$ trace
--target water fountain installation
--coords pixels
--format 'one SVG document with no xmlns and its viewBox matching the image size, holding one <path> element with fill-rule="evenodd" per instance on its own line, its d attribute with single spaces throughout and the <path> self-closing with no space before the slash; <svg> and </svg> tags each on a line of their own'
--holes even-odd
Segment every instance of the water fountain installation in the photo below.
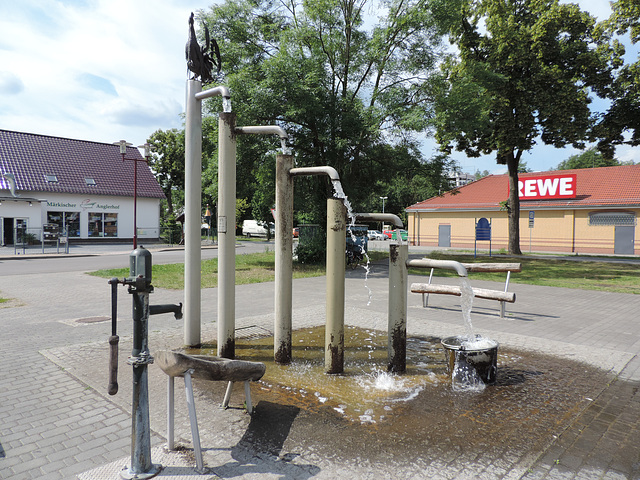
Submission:
<svg viewBox="0 0 640 480">
<path fill-rule="evenodd" d="M 205 56 L 210 43 L 199 49 L 192 30 L 187 51 L 188 68 L 196 74 L 187 84 L 185 140 L 185 244 L 184 343 L 188 346 L 201 345 L 200 239 L 201 211 L 202 100 L 216 96 L 222 96 L 223 111 L 219 115 L 218 159 L 218 286 L 217 357 L 233 359 L 235 355 L 235 255 L 236 145 L 238 134 L 274 134 L 280 137 L 283 153 L 276 156 L 276 235 L 274 361 L 285 365 L 291 362 L 292 300 L 292 271 L 293 177 L 307 175 L 327 175 L 335 191 L 334 197 L 327 199 L 327 254 L 326 279 L 325 373 L 339 374 L 344 370 L 345 259 L 347 220 L 389 221 L 401 229 L 403 225 L 398 216 L 386 214 L 354 214 L 342 187 L 337 171 L 328 166 L 294 168 L 294 158 L 286 149 L 287 134 L 280 126 L 236 126 L 236 119 L 231 107 L 230 93 L 227 87 L 219 86 L 203 91 L 201 78 L 208 80 L 213 76 L 202 66 L 208 63 L 220 67 L 220 59 L 206 58 L 193 62 L 188 53 L 197 56 L 200 50 Z M 414 261 L 408 262 L 408 245 L 400 243 L 390 245 L 388 323 L 388 352 L 387 371 L 399 373 L 406 371 L 407 274 L 409 265 L 416 266 Z M 430 267 L 455 269 L 468 287 L 465 269 L 460 263 L 424 260 Z M 458 346 L 458 350 L 464 350 L 472 337 L 468 331 L 467 340 Z M 473 290 L 462 288 L 464 305 L 470 291 L 473 299 Z"/>
</svg>

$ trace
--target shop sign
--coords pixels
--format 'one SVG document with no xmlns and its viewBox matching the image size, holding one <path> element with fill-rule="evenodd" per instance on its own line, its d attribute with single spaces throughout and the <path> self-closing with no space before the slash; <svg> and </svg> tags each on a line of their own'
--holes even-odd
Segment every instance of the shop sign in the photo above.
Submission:
<svg viewBox="0 0 640 480">
<path fill-rule="evenodd" d="M 121 205 L 109 204 L 101 204 L 95 201 L 91 201 L 90 199 L 86 199 L 81 202 L 80 207 L 84 210 L 91 209 L 108 210 L 119 209 Z"/>
<path fill-rule="evenodd" d="M 518 181 L 519 197 L 524 200 L 532 200 L 555 199 L 572 198 L 576 198 L 576 174 L 569 174 L 565 175 L 547 175 L 532 177 L 527 177 Z"/>
</svg>

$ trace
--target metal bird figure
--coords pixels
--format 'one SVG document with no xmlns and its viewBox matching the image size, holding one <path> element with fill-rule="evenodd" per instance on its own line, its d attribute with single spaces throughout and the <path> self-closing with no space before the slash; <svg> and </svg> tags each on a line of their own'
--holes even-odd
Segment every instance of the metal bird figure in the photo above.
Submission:
<svg viewBox="0 0 640 480">
<path fill-rule="evenodd" d="M 203 83 L 210 83 L 220 73 L 221 67 L 221 60 L 219 48 L 215 39 L 211 39 L 207 25 L 204 23 L 205 44 L 201 46 L 198 43 L 195 32 L 194 23 L 194 15 L 192 12 L 189 21 L 189 37 L 186 46 L 186 55 L 188 71 L 194 72 L 193 79 L 200 78 Z M 212 74 L 214 65 L 216 68 L 216 74 Z"/>
<path fill-rule="evenodd" d="M 201 49 L 197 41 L 194 25 L 194 15 L 192 11 L 189 20 L 189 33 L 188 40 L 185 47 L 185 52 L 188 72 L 190 71 L 194 73 L 192 80 L 202 76 L 202 73 L 204 62 Z"/>
</svg>

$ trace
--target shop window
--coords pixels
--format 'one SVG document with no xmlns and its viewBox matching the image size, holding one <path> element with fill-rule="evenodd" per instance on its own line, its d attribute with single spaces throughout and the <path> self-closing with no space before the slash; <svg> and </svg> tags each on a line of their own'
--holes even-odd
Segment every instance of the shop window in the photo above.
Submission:
<svg viewBox="0 0 640 480">
<path fill-rule="evenodd" d="M 66 228 L 68 237 L 80 237 L 80 223 L 79 212 L 61 212 L 49 211 L 47 214 L 47 223 L 57 225 L 59 233 L 62 235 Z"/>
<path fill-rule="evenodd" d="M 589 226 L 636 226 L 636 217 L 634 213 L 630 212 L 598 212 L 589 214 Z"/>
<path fill-rule="evenodd" d="M 88 233 L 89 237 L 117 237 L 117 213 L 97 213 L 89 212 L 89 229 Z"/>
</svg>

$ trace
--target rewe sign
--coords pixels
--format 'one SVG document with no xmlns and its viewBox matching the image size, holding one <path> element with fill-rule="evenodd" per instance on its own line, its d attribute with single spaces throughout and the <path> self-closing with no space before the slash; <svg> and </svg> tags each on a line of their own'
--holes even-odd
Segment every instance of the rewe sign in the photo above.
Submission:
<svg viewBox="0 0 640 480">
<path fill-rule="evenodd" d="M 576 198 L 576 174 L 567 174 L 565 175 L 549 175 L 530 177 L 528 176 L 518 182 L 519 196 L 520 200 L 534 200 L 551 199 Z"/>
</svg>

